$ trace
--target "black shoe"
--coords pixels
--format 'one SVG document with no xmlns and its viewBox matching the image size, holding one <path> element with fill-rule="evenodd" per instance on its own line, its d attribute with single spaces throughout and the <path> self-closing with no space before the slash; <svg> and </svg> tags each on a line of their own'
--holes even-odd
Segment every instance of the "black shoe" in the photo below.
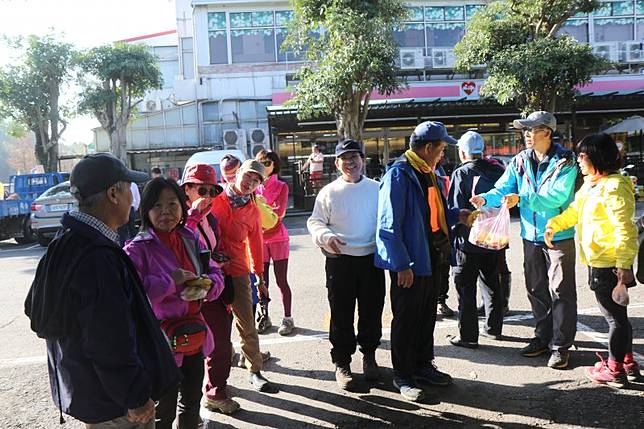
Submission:
<svg viewBox="0 0 644 429">
<path fill-rule="evenodd" d="M 260 392 L 265 392 L 269 389 L 270 385 L 269 381 L 259 372 L 254 372 L 250 373 L 249 380 L 252 387 L 256 390 Z"/>
<path fill-rule="evenodd" d="M 353 385 L 354 379 L 349 364 L 337 364 L 336 366 L 335 375 L 336 381 L 339 387 L 344 390 L 349 390 Z"/>
<path fill-rule="evenodd" d="M 394 377 L 393 382 L 394 387 L 399 390 L 400 394 L 406 399 L 411 401 L 416 402 L 420 401 L 424 399 L 425 395 L 423 390 L 417 387 L 411 379 L 401 378 Z"/>
<path fill-rule="evenodd" d="M 477 308 L 477 313 L 479 317 L 484 317 L 485 315 L 485 308 L 482 304 L 481 306 Z"/>
<path fill-rule="evenodd" d="M 493 334 L 489 333 L 484 330 L 483 330 L 479 332 L 479 336 L 481 336 L 490 339 L 496 340 L 500 340 L 504 337 L 500 334 Z"/>
<path fill-rule="evenodd" d="M 520 351 L 521 355 L 528 357 L 535 357 L 545 353 L 549 352 L 549 349 L 547 345 L 543 345 L 540 339 L 535 337 L 531 339 L 529 344 Z"/>
<path fill-rule="evenodd" d="M 480 345 L 476 342 L 473 342 L 463 341 L 460 336 L 455 336 L 449 339 L 450 343 L 455 346 L 473 349 L 477 349 Z"/>
<path fill-rule="evenodd" d="M 453 317 L 454 315 L 454 311 L 445 303 L 439 303 L 437 309 L 437 313 L 443 317 Z"/>
<path fill-rule="evenodd" d="M 553 351 L 548 361 L 547 366 L 554 369 L 565 369 L 568 367 L 569 357 L 569 352 L 565 351 Z"/>
<path fill-rule="evenodd" d="M 424 367 L 417 369 L 414 376 L 417 382 L 427 384 L 438 386 L 447 386 L 451 384 L 452 380 L 451 376 L 438 370 L 434 363 L 430 363 L 430 364 Z"/>
<path fill-rule="evenodd" d="M 378 365 L 375 359 L 375 353 L 367 353 L 363 355 L 363 373 L 365 380 L 370 381 L 378 381 L 380 374 L 380 370 Z"/>
</svg>

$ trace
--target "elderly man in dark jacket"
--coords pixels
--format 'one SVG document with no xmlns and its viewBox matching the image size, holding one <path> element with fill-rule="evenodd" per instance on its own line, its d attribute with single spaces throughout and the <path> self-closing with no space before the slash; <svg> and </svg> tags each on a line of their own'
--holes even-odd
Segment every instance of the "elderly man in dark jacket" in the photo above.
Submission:
<svg viewBox="0 0 644 429">
<path fill-rule="evenodd" d="M 130 182 L 145 180 L 145 174 L 128 170 L 121 161 L 108 154 L 96 154 L 85 157 L 73 169 L 70 179 L 72 192 L 79 201 L 79 211 L 66 214 L 62 220 L 62 227 L 39 264 L 34 281 L 25 302 L 25 312 L 31 320 L 31 329 L 47 341 L 48 366 L 53 399 L 61 411 L 68 414 L 86 423 L 88 428 L 154 428 L 154 401 L 179 382 L 180 376 L 168 344 L 159 327 L 134 266 L 119 246 L 117 228 L 128 222 L 131 199 Z"/>
<path fill-rule="evenodd" d="M 459 301 L 459 335 L 450 340 L 452 345 L 470 348 L 477 348 L 479 335 L 476 296 L 477 279 L 480 275 L 486 310 L 485 329 L 480 333 L 487 337 L 497 338 L 501 335 L 504 303 L 502 289 L 499 282 L 498 261 L 505 250 L 490 250 L 474 245 L 468 241 L 470 228 L 463 224 L 457 224 L 454 229 L 456 253 L 455 257 L 456 265 L 453 269 L 454 279 Z M 448 202 L 450 208 L 475 209 L 469 201 L 473 195 L 491 190 L 505 170 L 499 165 L 482 157 L 484 146 L 483 138 L 475 131 L 468 131 L 458 141 L 459 155 L 462 163 L 453 173 Z"/>
</svg>

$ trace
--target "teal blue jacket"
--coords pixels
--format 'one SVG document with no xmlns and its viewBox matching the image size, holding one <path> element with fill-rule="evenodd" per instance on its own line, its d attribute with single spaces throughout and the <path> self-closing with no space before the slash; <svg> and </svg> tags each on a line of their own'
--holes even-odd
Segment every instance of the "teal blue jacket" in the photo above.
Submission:
<svg viewBox="0 0 644 429">
<path fill-rule="evenodd" d="M 546 224 L 549 219 L 563 212 L 574 199 L 575 183 L 578 174 L 575 156 L 573 152 L 557 144 L 553 144 L 545 157 L 538 165 L 536 173 L 533 169 L 531 160 L 533 149 L 525 149 L 514 157 L 504 173 L 495 184 L 495 188 L 481 195 L 486 201 L 486 206 L 497 207 L 501 205 L 501 200 L 505 195 L 513 193 L 518 194 L 520 198 L 521 237 L 529 241 L 543 243 Z M 554 241 L 574 238 L 574 227 L 555 233 Z"/>
</svg>

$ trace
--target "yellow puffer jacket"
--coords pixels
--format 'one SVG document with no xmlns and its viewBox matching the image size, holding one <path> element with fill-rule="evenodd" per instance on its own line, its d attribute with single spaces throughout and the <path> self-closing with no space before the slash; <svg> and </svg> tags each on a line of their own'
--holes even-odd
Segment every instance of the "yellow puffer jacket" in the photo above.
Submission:
<svg viewBox="0 0 644 429">
<path fill-rule="evenodd" d="M 611 174 L 593 185 L 587 178 L 584 184 L 575 195 L 575 199 L 563 213 L 549 220 L 547 227 L 551 228 L 556 232 L 577 225 L 577 238 L 580 248 L 580 259 L 584 264 L 597 268 L 620 268 L 627 269 L 631 268 L 638 249 L 638 235 L 636 226 L 634 222 L 635 206 L 633 182 L 629 178 L 618 174 Z"/>
</svg>

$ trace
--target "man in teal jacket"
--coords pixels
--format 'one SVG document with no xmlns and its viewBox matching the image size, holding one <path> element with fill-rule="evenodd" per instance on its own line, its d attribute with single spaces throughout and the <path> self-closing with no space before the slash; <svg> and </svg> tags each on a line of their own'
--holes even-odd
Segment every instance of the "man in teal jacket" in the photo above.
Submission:
<svg viewBox="0 0 644 429">
<path fill-rule="evenodd" d="M 471 202 L 477 207 L 497 207 L 504 203 L 511 207 L 520 203 L 521 235 L 523 239 L 525 283 L 536 323 L 535 336 L 521 352 L 524 356 L 533 357 L 551 351 L 548 367 L 562 369 L 568 367 L 569 351 L 576 333 L 577 301 L 575 279 L 575 257 L 574 232 L 573 228 L 557 233 L 554 238 L 554 247 L 550 249 L 544 245 L 544 232 L 547 221 L 565 210 L 574 198 L 574 189 L 577 172 L 575 157 L 572 152 L 552 142 L 552 135 L 556 127 L 556 119 L 550 112 L 538 111 L 529 115 L 526 119 L 513 121 L 515 128 L 523 130 L 527 148 L 515 156 L 503 175 L 495 184 L 495 188 L 486 193 L 472 197 Z"/>
</svg>

